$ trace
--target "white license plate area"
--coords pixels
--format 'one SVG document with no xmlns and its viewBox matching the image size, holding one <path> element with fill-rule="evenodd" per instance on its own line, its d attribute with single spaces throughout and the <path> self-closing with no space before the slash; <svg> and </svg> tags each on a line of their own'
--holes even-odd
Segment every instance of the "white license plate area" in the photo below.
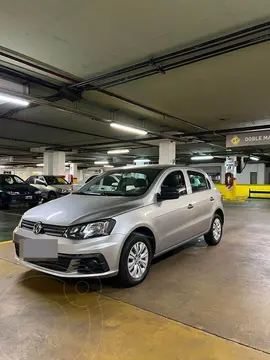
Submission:
<svg viewBox="0 0 270 360">
<path fill-rule="evenodd" d="M 25 196 L 25 199 L 28 200 L 32 200 L 33 198 L 33 196 L 29 195 L 30 196 Z"/>
<path fill-rule="evenodd" d="M 21 239 L 20 242 L 20 258 L 21 258 L 28 261 L 38 261 L 53 260 L 57 260 L 58 256 L 58 244 L 57 240 L 53 239 L 48 240 L 46 239 Z"/>
</svg>

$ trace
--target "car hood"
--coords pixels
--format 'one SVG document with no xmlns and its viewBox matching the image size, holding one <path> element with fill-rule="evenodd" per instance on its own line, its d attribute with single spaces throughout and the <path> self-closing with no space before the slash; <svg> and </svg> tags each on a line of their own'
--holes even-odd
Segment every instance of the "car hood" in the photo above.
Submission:
<svg viewBox="0 0 270 360">
<path fill-rule="evenodd" d="M 129 197 L 103 196 L 98 196 L 72 194 L 36 207 L 28 211 L 24 214 L 23 218 L 30 221 L 40 221 L 47 224 L 61 225 L 66 226 L 109 218 L 113 217 L 122 213 L 124 213 L 143 206 L 143 202 L 142 199 L 137 199 Z"/>
<path fill-rule="evenodd" d="M 33 194 L 33 193 L 38 190 L 34 187 L 26 184 L 16 184 L 12 185 L 3 185 L 2 188 L 4 191 L 8 191 L 17 192 L 21 194 Z"/>
</svg>

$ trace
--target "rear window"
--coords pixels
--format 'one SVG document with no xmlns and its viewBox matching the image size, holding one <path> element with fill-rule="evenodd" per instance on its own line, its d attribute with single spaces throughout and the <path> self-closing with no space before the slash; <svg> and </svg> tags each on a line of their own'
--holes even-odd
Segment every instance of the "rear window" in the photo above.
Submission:
<svg viewBox="0 0 270 360">
<path fill-rule="evenodd" d="M 54 176 L 45 176 L 46 181 L 48 185 L 68 185 L 68 182 L 66 180 L 59 176 L 60 177 Z"/>
<path fill-rule="evenodd" d="M 198 172 L 192 171 L 187 171 L 190 182 L 192 190 L 192 192 L 196 192 L 206 190 L 210 188 L 210 183 L 203 174 Z"/>
</svg>

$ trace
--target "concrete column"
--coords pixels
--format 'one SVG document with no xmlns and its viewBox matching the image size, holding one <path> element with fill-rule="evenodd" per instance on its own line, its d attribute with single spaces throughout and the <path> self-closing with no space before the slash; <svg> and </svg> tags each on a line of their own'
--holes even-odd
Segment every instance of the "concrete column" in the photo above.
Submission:
<svg viewBox="0 0 270 360">
<path fill-rule="evenodd" d="M 78 178 L 78 174 L 77 165 L 76 163 L 70 163 L 70 173 L 73 177 L 74 178 Z"/>
<path fill-rule="evenodd" d="M 176 143 L 170 140 L 162 140 L 159 145 L 159 164 L 165 165 L 168 164 L 175 164 L 176 148 Z"/>
<path fill-rule="evenodd" d="M 43 154 L 44 164 L 44 165 L 43 172 L 44 170 L 44 175 L 65 175 L 65 152 L 57 151 L 48 151 Z"/>
</svg>

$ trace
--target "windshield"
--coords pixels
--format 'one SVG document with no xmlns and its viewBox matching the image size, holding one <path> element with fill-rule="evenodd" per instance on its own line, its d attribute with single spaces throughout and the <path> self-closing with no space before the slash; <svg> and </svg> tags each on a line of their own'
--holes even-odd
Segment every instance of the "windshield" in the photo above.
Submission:
<svg viewBox="0 0 270 360">
<path fill-rule="evenodd" d="M 23 180 L 17 176 L 12 175 L 9 175 L 5 176 L 1 176 L 1 180 L 0 180 L 3 185 L 9 185 L 22 184 L 26 184 L 24 180 Z"/>
<path fill-rule="evenodd" d="M 155 168 L 147 168 L 135 170 L 137 169 L 124 170 L 115 172 L 109 172 L 97 177 L 93 179 L 79 190 L 78 189 L 77 194 L 109 196 L 138 196 L 144 194 L 149 188 L 158 174 L 160 173 L 161 169 Z"/>
<path fill-rule="evenodd" d="M 60 177 L 54 176 L 45 176 L 46 181 L 48 185 L 68 185 L 68 182 L 66 180 L 59 176 Z"/>
</svg>

